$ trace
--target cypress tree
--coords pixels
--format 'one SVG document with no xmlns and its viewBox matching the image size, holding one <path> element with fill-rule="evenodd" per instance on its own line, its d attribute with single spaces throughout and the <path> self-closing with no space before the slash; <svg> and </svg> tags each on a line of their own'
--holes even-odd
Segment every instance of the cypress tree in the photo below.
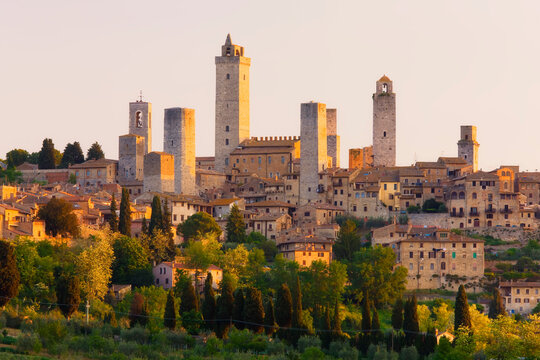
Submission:
<svg viewBox="0 0 540 360">
<path fill-rule="evenodd" d="M 244 320 L 244 296 L 243 291 L 240 287 L 235 291 L 234 296 L 233 312 L 232 315 L 234 324 L 236 328 L 241 330 L 245 327 L 243 322 Z"/>
<path fill-rule="evenodd" d="M 142 318 L 144 317 L 145 300 L 143 295 L 139 293 L 135 293 L 131 303 L 129 315 L 130 327 L 133 327 L 138 324 L 144 326 L 146 321 Z"/>
<path fill-rule="evenodd" d="M 51 139 L 47 138 L 43 140 L 41 151 L 39 152 L 38 169 L 55 169 L 56 165 L 55 164 L 55 152 L 54 145 Z"/>
<path fill-rule="evenodd" d="M 330 308 L 326 307 L 324 316 L 323 320 L 323 324 L 322 329 L 324 330 L 320 333 L 320 337 L 322 344 L 323 347 L 328 349 L 330 344 L 332 340 L 332 328 L 330 318 L 330 314 L 329 309 Z"/>
<path fill-rule="evenodd" d="M 129 237 L 131 236 L 131 209 L 130 204 L 129 193 L 126 188 L 122 188 L 122 196 L 120 206 L 119 230 L 120 233 Z"/>
<path fill-rule="evenodd" d="M 8 242 L 0 239 L 0 308 L 2 308 L 8 303 L 10 299 L 16 297 L 19 291 L 20 275 L 17 266 L 13 246 Z"/>
<path fill-rule="evenodd" d="M 113 193 L 110 208 L 111 213 L 111 217 L 109 221 L 110 228 L 112 232 L 118 232 L 119 225 L 118 222 L 118 217 L 116 211 L 117 211 L 117 207 L 115 197 Z"/>
<path fill-rule="evenodd" d="M 141 230 L 141 234 L 146 235 L 148 234 L 148 228 L 147 224 L 146 217 L 143 217 L 142 221 Z"/>
<path fill-rule="evenodd" d="M 163 207 L 162 218 L 162 228 L 163 232 L 167 237 L 168 241 L 167 246 L 167 256 L 170 261 L 174 260 L 176 253 L 176 247 L 174 243 L 174 235 L 170 228 L 172 228 L 171 217 L 168 204 L 168 199 L 166 199 Z"/>
<path fill-rule="evenodd" d="M 296 281 L 295 290 L 293 294 L 293 307 L 292 322 L 292 326 L 294 330 L 289 331 L 290 339 L 291 343 L 296 346 L 298 340 L 301 336 L 305 334 L 301 329 L 305 327 L 303 323 L 302 314 L 302 295 L 300 283 L 298 275 L 296 277 Z"/>
<path fill-rule="evenodd" d="M 339 311 L 339 304 L 337 300 L 336 299 L 334 310 L 334 315 L 332 323 L 332 337 L 335 341 L 336 340 L 340 339 L 342 335 L 341 325 L 341 321 Z"/>
<path fill-rule="evenodd" d="M 246 237 L 245 224 L 241 213 L 237 205 L 235 203 L 232 207 L 227 220 L 226 228 L 227 242 L 231 242 L 242 243 L 246 241 Z"/>
<path fill-rule="evenodd" d="M 467 297 L 464 286 L 460 285 L 456 298 L 455 303 L 455 317 L 454 330 L 457 331 L 461 327 L 466 327 L 471 330 L 471 319 L 469 311 L 469 307 Z"/>
<path fill-rule="evenodd" d="M 249 287 L 246 289 L 246 293 L 244 305 L 244 320 L 250 324 L 245 325 L 255 333 L 258 334 L 262 333 L 264 329 L 263 325 L 264 319 L 264 310 L 262 300 L 261 291 L 253 287 Z"/>
<path fill-rule="evenodd" d="M 232 283 L 229 277 L 225 276 L 222 281 L 221 286 L 222 286 L 221 295 L 217 301 L 217 319 L 223 320 L 216 324 L 216 335 L 220 338 L 226 338 L 227 336 L 230 325 L 230 321 L 228 320 L 232 318 L 233 305 L 234 303 L 234 297 L 233 292 Z"/>
<path fill-rule="evenodd" d="M 378 314 L 378 310 L 374 307 L 373 306 L 372 315 L 373 313 L 372 320 L 372 326 L 371 324 L 372 331 L 371 336 L 372 334 L 372 342 L 374 345 L 378 345 L 382 340 L 382 335 L 383 335 L 380 329 L 380 323 Z"/>
<path fill-rule="evenodd" d="M 198 301 L 195 289 L 192 283 L 192 281 L 188 281 L 184 287 L 183 287 L 181 295 L 180 312 L 181 315 L 192 310 L 198 311 Z"/>
<path fill-rule="evenodd" d="M 271 336 L 273 335 L 277 328 L 277 323 L 276 325 L 274 306 L 273 301 L 271 297 L 269 297 L 267 301 L 265 311 L 264 310 L 265 315 L 264 319 L 265 331 L 266 335 Z"/>
<path fill-rule="evenodd" d="M 393 309 L 392 308 L 391 322 L 393 329 L 397 331 L 401 329 L 403 326 L 403 302 L 401 298 L 398 298 L 395 303 Z"/>
<path fill-rule="evenodd" d="M 208 272 L 204 287 L 204 299 L 202 305 L 202 314 L 205 321 L 205 326 L 207 329 L 211 329 L 215 327 L 216 311 L 216 303 L 215 294 L 214 290 L 212 286 L 213 282 L 212 274 Z"/>
<path fill-rule="evenodd" d="M 100 144 L 96 142 L 91 145 L 87 152 L 87 160 L 96 160 L 104 158 L 105 156 Z"/>
<path fill-rule="evenodd" d="M 276 320 L 279 327 L 278 335 L 281 339 L 285 339 L 287 334 L 288 328 L 290 328 L 292 324 L 292 315 L 293 311 L 292 298 L 290 290 L 287 284 L 283 283 L 277 292 L 276 309 Z"/>
<path fill-rule="evenodd" d="M 500 293 L 496 288 L 493 293 L 493 298 L 490 304 L 488 316 L 492 319 L 496 319 L 499 315 L 506 315 L 506 311 Z"/>
<path fill-rule="evenodd" d="M 412 346 L 416 341 L 419 331 L 419 327 L 417 311 L 417 300 L 415 294 L 410 299 L 406 301 L 404 308 L 404 318 L 403 329 L 405 333 L 405 341 L 407 346 Z"/>
<path fill-rule="evenodd" d="M 366 353 L 369 346 L 371 342 L 371 331 L 372 327 L 371 318 L 371 305 L 368 293 L 365 294 L 363 301 L 362 315 L 361 328 L 362 331 L 360 341 L 360 350 L 364 353 Z"/>
<path fill-rule="evenodd" d="M 56 293 L 58 306 L 65 317 L 69 320 L 71 316 L 78 308 L 81 300 L 80 295 L 80 285 L 78 277 L 74 275 L 63 275 L 58 278 L 56 286 Z"/>
<path fill-rule="evenodd" d="M 164 326 L 170 330 L 174 330 L 176 327 L 176 309 L 174 295 L 172 289 L 168 292 L 164 316 Z"/>
<path fill-rule="evenodd" d="M 151 209 L 151 214 L 150 223 L 148 228 L 148 232 L 150 236 L 154 235 L 155 230 L 162 230 L 163 224 L 163 218 L 162 213 L 161 202 L 159 196 L 155 195 L 153 198 Z"/>
<path fill-rule="evenodd" d="M 427 329 L 427 333 L 425 338 L 424 345 L 422 348 L 424 349 L 424 355 L 428 355 L 434 352 L 435 352 L 436 347 L 437 345 L 437 341 L 435 329 L 434 327 L 430 327 Z"/>
</svg>

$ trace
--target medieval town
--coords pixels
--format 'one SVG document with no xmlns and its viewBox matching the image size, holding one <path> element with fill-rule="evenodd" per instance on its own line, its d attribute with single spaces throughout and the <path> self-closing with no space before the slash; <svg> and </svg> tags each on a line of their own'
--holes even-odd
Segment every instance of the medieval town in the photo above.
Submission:
<svg viewBox="0 0 540 360">
<path fill-rule="evenodd" d="M 103 133 L 104 137 L 118 137 L 118 159 L 106 158 L 97 140 L 85 157 L 78 143 L 68 144 L 63 152 L 54 149 L 52 139 L 45 139 L 39 154 L 15 148 L 0 163 L 3 184 L 0 188 L 0 235 L 31 268 L 16 260 L 20 278 L 18 293 L 9 294 L 1 305 L 21 309 L 30 302 L 43 311 L 46 302 L 57 303 L 68 319 L 79 316 L 88 325 L 88 307 L 94 326 L 101 322 L 124 327 L 116 342 L 136 323 L 148 329 L 153 322 L 196 339 L 224 341 L 231 352 L 234 331 L 251 330 L 250 334 L 264 333 L 296 349 L 303 358 L 323 358 L 307 354 L 311 346 L 332 358 L 371 359 L 378 352 L 399 353 L 399 359 L 533 359 L 540 357 L 539 318 L 532 314 L 540 313 L 540 172 L 525 171 L 515 164 L 502 164 L 494 169 L 480 170 L 482 129 L 470 122 L 455 126 L 455 154 L 406 164 L 396 164 L 399 110 L 396 104 L 400 83 L 389 74 L 373 74 L 372 142 L 348 149 L 348 163 L 340 160 L 340 110 L 320 99 L 299 104 L 298 132 L 279 136 L 252 136 L 250 129 L 250 49 L 234 43 L 229 33 L 222 44 L 215 44 L 215 156 L 199 156 L 195 144 L 196 109 L 182 107 L 164 108 L 164 119 L 152 117 L 152 103 L 141 94 L 125 107 L 126 134 Z M 505 318 L 512 319 L 515 332 L 523 331 L 520 324 L 535 324 L 533 346 L 520 335 L 519 357 L 498 357 L 493 349 L 497 341 L 493 327 Z M 54 267 L 44 274 L 45 258 L 66 269 L 60 255 L 66 245 L 73 253 L 74 277 L 53 275 Z M 72 286 L 76 277 L 81 291 L 74 309 L 62 309 L 60 278 Z M 156 305 L 149 288 L 180 300 L 180 310 L 169 311 L 170 302 Z M 282 319 L 283 292 L 292 293 L 292 320 Z M 483 333 L 488 334 L 467 352 L 457 340 Z M 163 148 L 152 148 L 152 130 L 163 127 Z M 249 301 L 264 306 L 264 314 L 250 319 Z M 0 326 L 8 329 L 18 315 L 5 311 Z M 234 306 L 222 308 L 225 292 L 234 290 Z M 41 342 L 51 356 L 62 349 L 51 342 Z M 405 320 L 394 322 L 397 306 L 405 307 Z M 288 328 L 305 328 L 305 334 L 280 334 Z M 244 292 L 243 310 L 238 310 L 236 297 Z M 443 341 L 451 344 L 447 357 L 442 357 Z M 342 355 L 332 354 L 334 342 L 344 349 Z M 189 308 L 189 291 L 194 291 L 196 304 Z M 261 352 L 271 359 L 271 341 Z M 67 345 L 66 354 L 86 354 Z M 317 339 L 319 345 L 303 345 L 308 337 Z M 5 339 L 18 336 L 12 328 L 3 335 Z M 141 264 L 137 263 L 132 249 L 140 249 Z M 330 338 L 326 339 L 325 311 L 329 326 Z M 193 321 L 191 310 L 200 316 L 200 324 Z M 203 357 L 218 358 L 218 353 L 201 353 Z M 199 347 L 183 340 L 181 348 Z M 98 315 L 97 304 L 110 310 Z M 41 279 L 27 279 L 30 270 Z M 418 357 L 401 357 L 409 350 Z M 234 326 L 218 326 L 223 319 Z M 442 309 L 452 314 L 442 320 Z M 466 308 L 457 310 L 465 297 Z M 305 316 L 298 319 L 303 304 Z M 40 353 L 30 346 L 26 351 Z"/>
</svg>

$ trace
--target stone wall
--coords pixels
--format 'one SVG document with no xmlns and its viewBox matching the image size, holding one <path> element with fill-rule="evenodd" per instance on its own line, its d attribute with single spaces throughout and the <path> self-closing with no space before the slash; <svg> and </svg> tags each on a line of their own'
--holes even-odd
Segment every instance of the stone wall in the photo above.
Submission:
<svg viewBox="0 0 540 360">
<path fill-rule="evenodd" d="M 144 192 L 173 193 L 174 191 L 174 156 L 163 152 L 151 152 L 144 157 L 144 182 L 143 186 Z"/>
<path fill-rule="evenodd" d="M 375 94 L 373 94 L 373 146 L 374 166 L 395 166 L 396 162 L 396 95 L 392 91 L 392 82 L 388 79 L 383 77 L 377 83 L 377 89 Z"/>
<path fill-rule="evenodd" d="M 412 225 L 419 226 L 434 226 L 442 228 L 451 228 L 450 223 L 450 217 L 448 213 L 444 213 L 428 214 L 420 213 L 422 214 L 408 214 L 409 221 Z"/>
<path fill-rule="evenodd" d="M 132 134 L 119 136 L 119 152 L 118 175 L 119 181 L 142 181 L 144 175 L 143 171 L 144 161 L 144 157 L 146 149 L 144 137 Z"/>
<path fill-rule="evenodd" d="M 145 155 L 152 151 L 152 107 L 151 103 L 140 101 L 129 103 L 129 134 L 138 135 L 144 137 L 145 151 Z"/>
</svg>

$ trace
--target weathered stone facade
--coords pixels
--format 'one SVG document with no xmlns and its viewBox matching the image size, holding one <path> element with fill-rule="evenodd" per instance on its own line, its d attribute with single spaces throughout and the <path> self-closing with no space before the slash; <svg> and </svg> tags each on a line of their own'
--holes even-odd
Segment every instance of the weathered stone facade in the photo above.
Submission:
<svg viewBox="0 0 540 360">
<path fill-rule="evenodd" d="M 164 126 L 164 152 L 174 155 L 174 169 L 175 173 L 174 178 L 175 185 L 174 192 L 178 194 L 196 195 L 195 168 L 195 110 L 184 108 L 171 108 L 165 109 Z"/>
<path fill-rule="evenodd" d="M 144 155 L 145 155 L 152 151 L 152 107 L 151 103 L 140 100 L 135 102 L 130 102 L 129 107 L 129 134 L 138 135 L 144 137 L 145 150 Z"/>
<path fill-rule="evenodd" d="M 144 159 L 144 192 L 169 193 L 174 193 L 174 156 L 163 152 L 149 152 Z"/>
<path fill-rule="evenodd" d="M 332 167 L 340 167 L 340 138 L 337 134 L 337 109 L 327 109 L 327 143 L 328 155 L 332 160 Z"/>
<path fill-rule="evenodd" d="M 238 45 L 232 44 L 230 35 L 228 35 L 225 43 L 222 47 L 222 55 L 215 58 L 216 70 L 215 147 L 215 170 L 224 172 L 228 167 L 230 162 L 229 155 L 241 142 L 249 138 L 250 134 L 249 113 L 249 71 L 251 59 L 244 56 L 244 48 Z"/>
<path fill-rule="evenodd" d="M 144 176 L 143 170 L 145 150 L 146 150 L 144 137 L 132 134 L 128 134 L 119 137 L 119 152 L 118 175 L 118 180 L 122 183 L 128 181 L 142 181 Z"/>
<path fill-rule="evenodd" d="M 301 104 L 301 139 L 300 188 L 300 206 L 308 203 L 317 201 L 318 197 L 319 173 L 327 167 L 328 158 L 327 153 L 327 132 L 326 105 L 321 103 L 313 102 Z"/>
<path fill-rule="evenodd" d="M 476 139 L 477 135 L 477 130 L 476 126 L 467 125 L 469 126 L 461 126 L 461 138 L 458 143 L 458 156 L 464 159 L 467 163 L 473 167 L 473 172 L 478 171 L 478 152 L 479 144 Z"/>
<path fill-rule="evenodd" d="M 374 166 L 387 166 L 385 167 L 395 166 L 396 162 L 396 96 L 393 92 L 393 86 L 392 81 L 386 76 L 382 76 L 376 83 L 376 91 L 373 95 L 373 160 Z"/>
</svg>

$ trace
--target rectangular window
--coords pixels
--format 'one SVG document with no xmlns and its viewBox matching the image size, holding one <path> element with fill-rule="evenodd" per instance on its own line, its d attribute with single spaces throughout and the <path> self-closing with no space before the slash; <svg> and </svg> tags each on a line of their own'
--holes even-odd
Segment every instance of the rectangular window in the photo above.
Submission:
<svg viewBox="0 0 540 360">
<path fill-rule="evenodd" d="M 475 251 L 473 254 L 473 258 L 476 259 L 477 258 L 477 254 Z"/>
<path fill-rule="evenodd" d="M 268 156 L 268 164 L 271 164 L 271 160 L 272 160 L 271 156 Z"/>
<path fill-rule="evenodd" d="M 413 258 L 413 252 L 410 252 L 410 258 Z"/>
<path fill-rule="evenodd" d="M 283 155 L 281 158 L 281 163 L 284 164 L 285 164 L 285 158 Z"/>
<path fill-rule="evenodd" d="M 258 160 L 258 164 L 261 164 L 262 163 L 262 159 L 259 155 Z"/>
<path fill-rule="evenodd" d="M 454 252 L 452 252 L 452 258 L 455 259 L 456 257 L 456 253 Z"/>
</svg>

